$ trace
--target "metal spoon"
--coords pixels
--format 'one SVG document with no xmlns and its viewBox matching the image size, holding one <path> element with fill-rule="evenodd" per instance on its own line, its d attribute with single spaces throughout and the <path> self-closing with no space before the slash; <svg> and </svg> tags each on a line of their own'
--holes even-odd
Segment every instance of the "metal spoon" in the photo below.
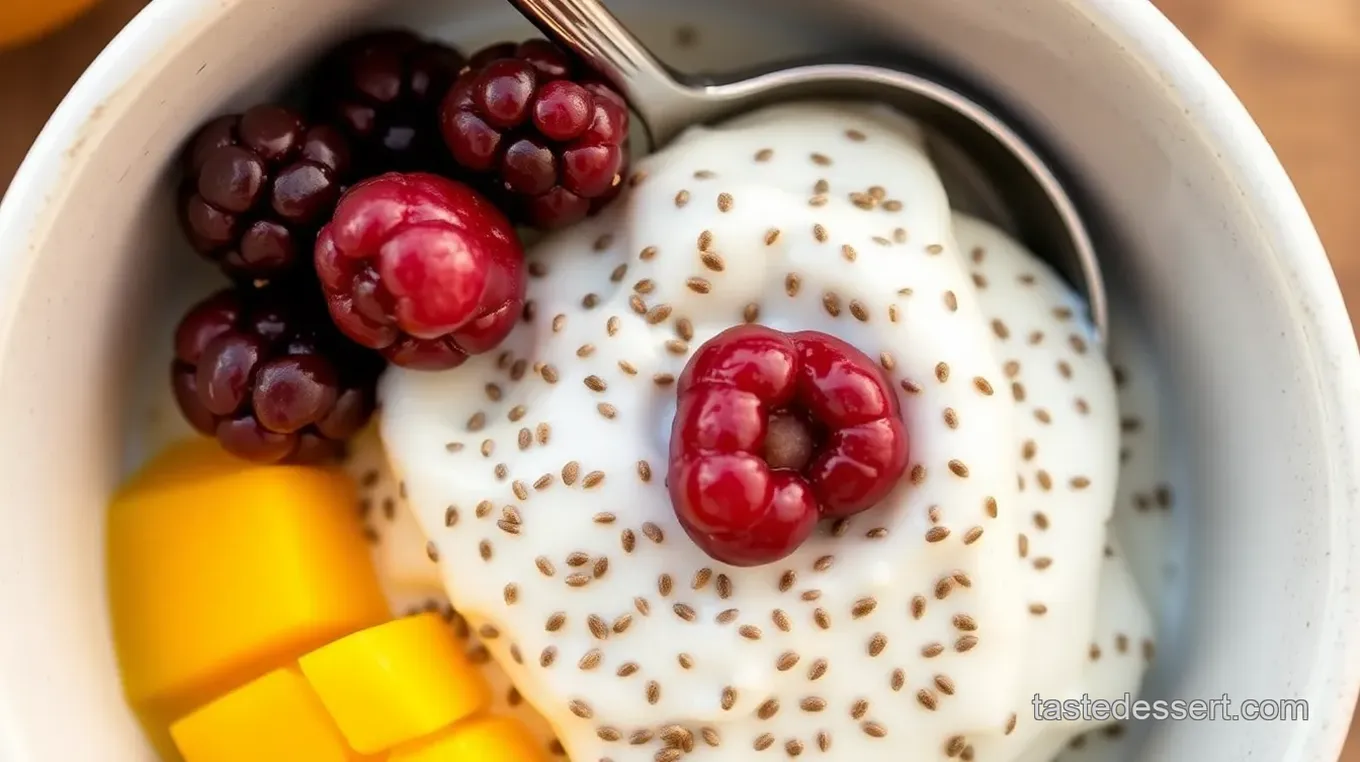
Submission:
<svg viewBox="0 0 1360 762">
<path fill-rule="evenodd" d="M 853 63 L 819 63 L 795 65 L 728 82 L 699 81 L 674 72 L 659 62 L 598 0 L 509 0 L 551 39 L 572 51 L 618 87 L 645 124 L 655 146 L 662 146 L 689 125 L 708 122 L 772 102 L 820 96 L 885 102 L 916 118 L 926 129 L 928 146 L 955 209 L 984 218 L 1015 236 L 1066 277 L 1087 300 L 1090 317 L 1103 347 L 1109 333 L 1106 294 L 1100 268 L 1087 230 L 1071 198 L 1038 152 L 991 112 L 957 90 L 905 71 Z"/>
</svg>

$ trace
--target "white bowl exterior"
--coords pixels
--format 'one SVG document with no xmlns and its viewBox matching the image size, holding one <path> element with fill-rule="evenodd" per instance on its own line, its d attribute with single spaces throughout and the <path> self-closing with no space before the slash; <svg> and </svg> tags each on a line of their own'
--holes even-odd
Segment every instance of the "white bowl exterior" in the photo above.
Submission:
<svg viewBox="0 0 1360 762">
<path fill-rule="evenodd" d="M 1149 3 L 1126 0 L 846 0 L 839 11 L 888 39 L 924 47 L 985 82 L 1023 112 L 1080 172 L 1108 215 L 1122 251 L 1108 273 L 1153 332 L 1191 455 L 1184 465 L 1195 562 L 1190 570 L 1183 647 L 1163 661 L 1153 682 L 1164 697 L 1303 698 L 1311 702 L 1309 723 L 1164 723 L 1150 730 L 1138 760 L 1183 759 L 1230 762 L 1248 758 L 1304 762 L 1335 759 L 1350 719 L 1360 674 L 1356 648 L 1346 646 L 1356 615 L 1357 434 L 1360 430 L 1360 357 L 1334 278 L 1301 203 L 1260 133 L 1217 75 Z M 0 469 L 10 520 L 0 542 L 0 758 L 17 762 L 138 762 L 152 758 L 122 701 L 109 640 L 102 564 L 104 503 L 120 475 L 131 347 L 156 338 L 137 334 L 168 277 L 153 267 L 173 237 L 169 177 L 181 142 L 201 120 L 279 86 L 326 45 L 387 5 L 376 0 L 156 0 L 98 59 L 58 110 L 17 176 L 0 210 Z"/>
</svg>

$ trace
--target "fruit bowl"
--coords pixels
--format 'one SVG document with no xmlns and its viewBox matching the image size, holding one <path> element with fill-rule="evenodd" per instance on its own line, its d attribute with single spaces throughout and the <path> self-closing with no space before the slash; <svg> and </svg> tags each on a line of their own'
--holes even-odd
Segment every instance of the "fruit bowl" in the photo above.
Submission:
<svg viewBox="0 0 1360 762">
<path fill-rule="evenodd" d="M 1158 531 L 1129 526 L 1144 564 L 1138 578 L 1163 612 L 1157 660 L 1143 692 L 1147 698 L 1300 698 L 1309 701 L 1310 723 L 1135 723 L 1121 739 L 1096 738 L 1074 754 L 1094 758 L 1237 760 L 1252 756 L 1293 761 L 1335 758 L 1360 684 L 1360 661 L 1350 639 L 1360 581 L 1356 566 L 1360 365 L 1351 328 L 1324 253 L 1294 190 L 1256 127 L 1209 66 L 1151 5 L 1108 0 L 848 2 L 836 5 L 770 0 L 676 4 L 619 0 L 615 8 L 666 61 L 686 70 L 727 70 L 798 55 L 886 45 L 929 57 L 978 83 L 1053 149 L 1094 212 L 1118 318 L 1115 343 L 1126 360 L 1148 370 L 1130 389 L 1151 399 L 1164 424 L 1156 433 L 1125 425 L 1169 470 L 1152 495 Z M 20 762 L 155 759 L 123 699 L 111 640 L 105 574 L 104 505 L 122 478 L 188 429 L 165 404 L 171 333 L 179 316 L 220 282 L 217 270 L 189 252 L 174 215 L 181 147 L 203 123 L 284 93 L 332 45 L 362 30 L 403 25 L 467 49 L 532 34 L 507 5 L 491 2 L 188 0 L 155 0 L 97 59 L 60 107 L 15 178 L 0 211 L 0 482 L 7 486 L 9 523 L 0 538 L 0 601 L 11 624 L 0 635 L 0 756 Z"/>
</svg>

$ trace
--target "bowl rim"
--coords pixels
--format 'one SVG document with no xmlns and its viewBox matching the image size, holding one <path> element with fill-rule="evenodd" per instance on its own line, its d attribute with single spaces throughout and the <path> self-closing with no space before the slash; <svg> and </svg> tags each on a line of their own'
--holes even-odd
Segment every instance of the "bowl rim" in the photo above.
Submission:
<svg viewBox="0 0 1360 762">
<path fill-rule="evenodd" d="M 1216 150 L 1220 168 L 1230 177 L 1251 210 L 1257 235 L 1269 245 L 1280 282 L 1288 288 L 1293 315 L 1310 365 L 1297 369 L 1301 376 L 1298 388 L 1313 388 L 1323 413 L 1322 446 L 1314 456 L 1325 462 L 1331 497 L 1326 516 L 1329 574 L 1321 610 L 1319 647 L 1312 664 L 1300 671 L 1298 697 L 1308 701 L 1310 721 L 1298 724 L 1285 761 L 1337 760 L 1349 732 L 1360 686 L 1360 648 L 1353 644 L 1353 631 L 1360 609 L 1360 579 L 1357 551 L 1360 541 L 1360 368 L 1360 348 L 1336 277 L 1312 220 L 1279 158 L 1244 105 L 1200 51 L 1150 2 L 1134 3 L 1123 0 L 1070 0 L 1074 6 L 1087 8 L 1093 21 L 1153 70 L 1197 126 L 1197 138 Z"/>
<path fill-rule="evenodd" d="M 1309 700 L 1311 722 L 1297 724 L 1287 760 L 1335 760 L 1340 753 L 1360 689 L 1360 647 L 1347 643 L 1360 607 L 1360 578 L 1355 555 L 1360 535 L 1360 405 L 1360 353 L 1335 275 L 1313 224 L 1295 188 L 1263 134 L 1231 89 L 1204 57 L 1152 3 L 1123 0 L 1057 0 L 1083 16 L 1124 47 L 1124 52 L 1158 75 L 1169 96 L 1179 102 L 1196 124 L 1197 138 L 1217 151 L 1222 170 L 1236 182 L 1289 293 L 1310 367 L 1301 369 L 1326 414 L 1321 452 L 1333 487 L 1328 511 L 1329 572 L 1320 647 L 1313 663 L 1305 667 L 1300 697 Z M 152 0 L 97 56 L 60 103 L 29 150 L 0 203 L 0 367 L 18 321 L 18 304 L 63 200 L 96 141 L 85 139 L 99 130 L 101 120 L 118 118 L 103 107 L 196 24 L 209 24 L 243 0 Z M 23 753 L 13 719 L 0 716 L 0 749 Z M 0 628 L 0 653 L 6 637 Z"/>
</svg>

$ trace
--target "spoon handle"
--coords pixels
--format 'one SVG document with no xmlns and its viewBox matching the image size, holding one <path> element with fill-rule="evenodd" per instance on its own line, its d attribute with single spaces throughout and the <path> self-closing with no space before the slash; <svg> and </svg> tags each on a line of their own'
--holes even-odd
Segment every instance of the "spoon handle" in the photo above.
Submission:
<svg viewBox="0 0 1360 762">
<path fill-rule="evenodd" d="M 551 39 L 580 57 L 622 91 L 632 107 L 638 112 L 656 144 L 663 144 L 713 105 L 703 91 L 683 84 L 662 64 L 597 0 L 509 0 L 513 5 Z"/>
</svg>

